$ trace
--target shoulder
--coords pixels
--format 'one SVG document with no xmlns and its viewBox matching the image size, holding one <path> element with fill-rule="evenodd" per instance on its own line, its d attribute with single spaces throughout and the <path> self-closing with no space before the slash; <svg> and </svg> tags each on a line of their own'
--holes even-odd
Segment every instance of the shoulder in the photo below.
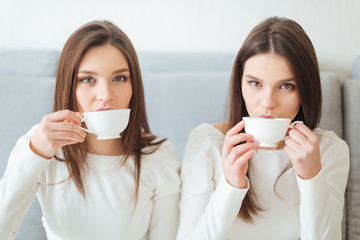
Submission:
<svg viewBox="0 0 360 240">
<path fill-rule="evenodd" d="M 346 142 L 335 134 L 333 131 L 316 128 L 313 132 L 318 136 L 320 148 L 327 149 L 339 148 L 342 149 L 348 149 L 348 146 Z"/>
<path fill-rule="evenodd" d="M 177 152 L 175 147 L 169 140 L 165 140 L 157 146 L 148 146 L 143 149 L 142 159 L 142 163 L 146 165 L 153 165 L 160 169 L 162 167 L 171 166 L 175 168 L 179 167 L 180 165 Z M 158 137 L 152 141 L 155 143 L 160 141 L 164 138 L 160 138 Z"/>
<path fill-rule="evenodd" d="M 184 151 L 184 157 L 183 162 L 182 171 L 186 172 L 189 171 L 200 171 L 200 172 L 208 170 L 211 171 L 218 168 L 221 161 L 221 151 L 223 144 L 225 136 L 221 131 L 212 125 L 207 123 L 203 123 L 191 131 Z"/>
<path fill-rule="evenodd" d="M 316 128 L 315 130 L 314 128 L 314 132 L 318 137 L 320 150 L 322 161 L 334 159 L 330 161 L 338 161 L 342 162 L 345 161 L 349 162 L 349 148 L 347 144 L 344 140 L 339 137 L 332 131 Z"/>
<path fill-rule="evenodd" d="M 229 127 L 229 123 L 227 122 L 223 122 L 221 123 L 217 123 L 211 124 L 211 125 L 225 135 L 228 130 L 230 129 Z"/>
<path fill-rule="evenodd" d="M 169 140 L 164 140 L 156 150 L 149 153 L 143 153 L 141 157 L 141 174 L 142 178 L 148 182 L 157 189 L 157 193 L 174 192 L 179 192 L 180 186 L 180 172 L 181 164 L 178 158 L 176 150 L 174 146 Z M 161 138 L 157 138 L 153 141 L 158 141 L 162 140 Z"/>
<path fill-rule="evenodd" d="M 222 144 L 224 140 L 225 136 L 222 130 L 223 130 L 223 126 L 220 124 L 216 124 L 202 123 L 197 127 L 190 132 L 189 136 L 187 141 L 186 148 L 197 148 L 197 149 L 201 146 L 205 147 L 209 145 L 222 145 Z"/>
</svg>

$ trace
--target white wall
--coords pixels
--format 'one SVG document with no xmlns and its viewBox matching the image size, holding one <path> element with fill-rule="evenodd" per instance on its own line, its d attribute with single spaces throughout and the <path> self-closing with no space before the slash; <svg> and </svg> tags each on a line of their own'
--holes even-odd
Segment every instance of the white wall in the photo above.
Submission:
<svg viewBox="0 0 360 240">
<path fill-rule="evenodd" d="M 0 48 L 10 48 L 35 49 L 40 48 L 60 50 L 71 33 L 86 22 L 96 19 L 106 19 L 112 21 L 126 32 L 138 51 L 214 51 L 237 52 L 249 31 L 260 21 L 269 16 L 278 15 L 294 19 L 301 24 L 312 40 L 318 55 L 321 70 L 332 70 L 338 72 L 342 78 L 351 77 L 351 67 L 356 57 L 360 55 L 360 0 L 181 0 L 177 1 L 171 0 L 0 0 Z"/>
</svg>

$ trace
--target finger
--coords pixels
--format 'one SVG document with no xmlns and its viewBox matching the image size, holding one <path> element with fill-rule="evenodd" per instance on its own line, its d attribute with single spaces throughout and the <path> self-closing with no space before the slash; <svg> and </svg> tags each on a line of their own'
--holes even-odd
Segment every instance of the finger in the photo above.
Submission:
<svg viewBox="0 0 360 240">
<path fill-rule="evenodd" d="M 241 143 L 243 144 L 246 143 L 255 143 L 251 134 L 241 133 L 239 134 L 225 139 L 222 151 L 222 156 L 226 158 L 230 153 L 235 146 Z"/>
<path fill-rule="evenodd" d="M 74 132 L 68 131 L 53 131 L 48 134 L 49 138 L 55 141 L 59 141 L 76 142 L 83 142 L 85 138 L 78 134 Z"/>
<path fill-rule="evenodd" d="M 76 112 L 77 115 L 78 113 L 79 117 L 80 115 L 82 119 L 83 118 L 82 114 L 80 112 Z M 67 119 L 63 122 L 73 122 L 69 119 Z M 81 123 L 78 123 L 80 124 L 76 124 L 79 126 L 81 126 Z"/>
<path fill-rule="evenodd" d="M 227 161 L 228 159 L 227 164 L 234 164 L 234 163 L 237 159 L 241 157 L 247 152 L 251 150 L 254 150 L 258 145 L 258 143 L 254 142 L 256 143 L 247 143 L 239 145 L 235 147 L 233 147 L 228 156 Z"/>
<path fill-rule="evenodd" d="M 249 135 L 243 135 L 238 133 L 243 129 L 245 123 L 243 122 L 245 121 L 241 121 L 232 128 L 226 133 L 223 147 L 222 152 L 222 156 L 223 156 L 227 157 L 233 146 L 241 142 L 241 141 L 245 141 L 249 140 L 245 137 L 249 137 Z M 232 137 L 238 135 L 242 135 L 237 137 L 236 137 L 233 139 Z"/>
<path fill-rule="evenodd" d="M 241 121 L 238 123 L 226 133 L 227 138 L 228 136 L 232 136 L 237 134 L 243 129 L 245 125 L 244 121 Z"/>
<path fill-rule="evenodd" d="M 224 144 L 229 145 L 227 146 L 233 147 L 235 145 L 239 144 L 239 143 L 248 141 L 253 140 L 253 138 L 251 134 L 241 133 L 240 134 L 233 136 L 230 137 L 225 140 Z"/>
<path fill-rule="evenodd" d="M 66 132 L 73 132 L 77 134 L 82 137 L 86 137 L 86 134 L 84 130 L 83 130 L 77 125 L 72 122 L 65 121 L 63 122 L 57 122 L 50 125 L 52 127 L 50 127 L 52 131 L 61 132 L 65 131 Z"/>
<path fill-rule="evenodd" d="M 80 112 L 76 112 L 76 113 L 80 118 L 81 120 L 79 124 L 78 124 L 80 127 L 83 120 L 84 117 L 82 113 Z"/>
<path fill-rule="evenodd" d="M 285 145 L 284 148 L 284 150 L 290 159 L 291 161 L 291 159 L 295 159 L 296 153 L 294 150 L 287 145 Z"/>
<path fill-rule="evenodd" d="M 297 123 L 294 127 L 294 129 L 298 130 L 300 132 L 306 137 L 310 139 L 311 139 L 315 136 L 316 136 L 305 124 L 301 123 Z"/>
<path fill-rule="evenodd" d="M 75 113 L 81 117 L 84 117 L 82 113 L 80 112 L 77 112 Z"/>
<path fill-rule="evenodd" d="M 67 120 L 69 120 L 73 122 L 78 125 L 81 123 L 81 117 L 74 112 L 69 110 L 60 110 L 62 111 L 58 111 L 51 114 L 47 115 L 47 119 L 50 121 L 55 122 L 61 122 Z"/>
<path fill-rule="evenodd" d="M 285 146 L 292 150 L 294 152 L 300 151 L 299 150 L 301 147 L 299 143 L 290 138 L 287 138 L 285 141 Z M 284 148 L 285 150 L 285 147 Z"/>
<path fill-rule="evenodd" d="M 49 131 L 50 131 L 58 133 L 59 132 L 69 132 L 74 133 L 78 135 L 83 138 L 87 137 L 86 136 L 86 133 L 77 125 L 72 122 L 66 121 L 62 122 L 57 122 L 49 124 L 48 123 L 49 129 L 48 127 Z"/>
<path fill-rule="evenodd" d="M 297 124 L 295 129 L 302 133 L 309 141 L 309 144 L 316 145 L 317 145 L 319 141 L 317 135 L 305 125 L 303 124 Z"/>
<path fill-rule="evenodd" d="M 308 141 L 307 137 L 301 132 L 297 129 L 293 129 L 289 131 L 289 137 L 293 140 L 300 144 L 302 144 L 307 141 Z"/>
<path fill-rule="evenodd" d="M 236 171 L 240 171 L 242 167 L 245 164 L 250 160 L 253 155 L 254 155 L 255 151 L 256 150 L 252 149 L 246 152 L 239 158 L 234 161 L 233 166 L 234 170 Z"/>
</svg>

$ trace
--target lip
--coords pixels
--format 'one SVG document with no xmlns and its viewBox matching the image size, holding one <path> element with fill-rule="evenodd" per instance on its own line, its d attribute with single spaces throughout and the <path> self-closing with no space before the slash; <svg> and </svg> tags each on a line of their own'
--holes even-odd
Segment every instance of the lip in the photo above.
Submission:
<svg viewBox="0 0 360 240">
<path fill-rule="evenodd" d="M 274 116 L 270 115 L 262 115 L 258 117 L 265 118 L 276 118 Z"/>
<path fill-rule="evenodd" d="M 100 108 L 95 111 L 104 111 L 115 110 L 112 108 Z"/>
</svg>

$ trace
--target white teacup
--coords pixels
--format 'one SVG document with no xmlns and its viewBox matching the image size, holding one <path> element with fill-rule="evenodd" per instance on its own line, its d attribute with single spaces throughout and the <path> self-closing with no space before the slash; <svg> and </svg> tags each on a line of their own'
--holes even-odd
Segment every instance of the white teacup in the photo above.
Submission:
<svg viewBox="0 0 360 240">
<path fill-rule="evenodd" d="M 129 119 L 130 113 L 130 109 L 119 109 L 117 110 L 100 111 L 92 112 L 88 112 L 82 113 L 84 117 L 82 118 L 82 122 L 85 122 L 88 129 L 82 128 L 86 132 L 97 135 L 97 140 L 111 139 L 120 138 L 120 133 L 127 127 Z"/>
<path fill-rule="evenodd" d="M 254 140 L 258 142 L 260 147 L 276 147 L 278 142 L 284 139 L 288 129 L 293 127 L 296 123 L 302 123 L 302 121 L 296 121 L 290 125 L 290 119 L 280 118 L 273 118 L 251 117 L 243 117 L 245 124 L 245 132 L 252 134 Z"/>
</svg>

